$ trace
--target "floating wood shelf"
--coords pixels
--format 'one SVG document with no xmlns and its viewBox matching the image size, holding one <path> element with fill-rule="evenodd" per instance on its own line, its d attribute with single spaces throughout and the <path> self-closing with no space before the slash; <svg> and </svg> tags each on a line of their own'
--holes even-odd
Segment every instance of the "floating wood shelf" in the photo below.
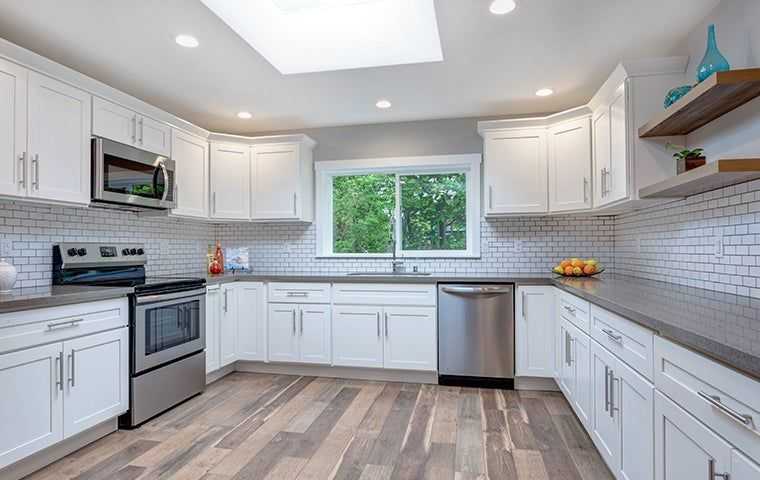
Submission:
<svg viewBox="0 0 760 480">
<path fill-rule="evenodd" d="M 696 86 L 687 94 L 641 127 L 638 132 L 640 138 L 679 135 L 685 135 L 697 129 L 746 103 L 760 95 L 760 68 L 753 68 L 719 72 L 714 74 Z"/>
<path fill-rule="evenodd" d="M 671 178 L 643 188 L 639 190 L 639 198 L 643 199 L 654 198 L 680 198 L 694 195 L 740 183 L 760 178 L 760 158 L 744 158 L 742 159 L 720 159 Z"/>
</svg>

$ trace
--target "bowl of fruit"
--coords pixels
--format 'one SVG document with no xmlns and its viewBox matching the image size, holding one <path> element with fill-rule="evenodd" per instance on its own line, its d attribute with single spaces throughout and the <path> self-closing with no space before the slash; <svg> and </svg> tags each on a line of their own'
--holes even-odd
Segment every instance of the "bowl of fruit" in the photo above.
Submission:
<svg viewBox="0 0 760 480">
<path fill-rule="evenodd" d="M 589 277 L 595 275 L 604 271 L 604 268 L 594 259 L 583 260 L 578 258 L 564 259 L 556 266 L 553 269 L 553 273 L 567 277 Z"/>
</svg>

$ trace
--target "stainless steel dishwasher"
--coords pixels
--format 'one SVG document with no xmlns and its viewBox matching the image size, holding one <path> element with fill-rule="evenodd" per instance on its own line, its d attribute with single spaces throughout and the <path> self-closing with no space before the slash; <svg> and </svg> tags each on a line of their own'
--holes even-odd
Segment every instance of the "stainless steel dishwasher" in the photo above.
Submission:
<svg viewBox="0 0 760 480">
<path fill-rule="evenodd" d="M 504 388 L 513 388 L 515 357 L 514 285 L 506 284 L 440 284 L 438 288 L 438 345 L 439 383 L 444 385 L 489 386 Z"/>
</svg>

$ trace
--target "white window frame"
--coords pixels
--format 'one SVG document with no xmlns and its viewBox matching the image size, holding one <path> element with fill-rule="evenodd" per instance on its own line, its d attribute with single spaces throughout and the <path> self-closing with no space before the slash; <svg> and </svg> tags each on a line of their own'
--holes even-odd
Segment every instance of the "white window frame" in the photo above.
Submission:
<svg viewBox="0 0 760 480">
<path fill-rule="evenodd" d="M 480 258 L 481 188 L 481 172 L 482 156 L 478 154 L 465 154 L 463 155 L 450 155 L 382 158 L 372 159 L 327 161 L 315 162 L 316 180 L 316 223 L 317 257 L 342 258 L 391 258 L 393 253 L 358 253 L 350 254 L 333 252 L 333 200 L 332 193 L 333 177 L 340 176 L 370 174 L 396 174 L 398 183 L 398 175 L 464 173 L 466 178 L 466 227 L 466 250 L 402 251 L 401 222 L 396 221 L 396 256 L 408 258 Z M 396 190 L 396 208 L 395 217 L 400 219 L 400 189 L 397 183 Z"/>
</svg>

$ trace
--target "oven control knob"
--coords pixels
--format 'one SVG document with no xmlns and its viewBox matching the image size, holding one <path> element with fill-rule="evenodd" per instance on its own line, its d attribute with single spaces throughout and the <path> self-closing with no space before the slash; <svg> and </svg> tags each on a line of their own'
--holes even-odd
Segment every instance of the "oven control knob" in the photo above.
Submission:
<svg viewBox="0 0 760 480">
<path fill-rule="evenodd" d="M 126 248 L 122 250 L 122 255 L 127 256 L 131 253 L 130 252 L 129 249 Z"/>
<path fill-rule="evenodd" d="M 137 250 L 135 248 L 131 248 L 133 249 L 130 249 L 130 255 L 135 255 L 137 254 Z"/>
<path fill-rule="evenodd" d="M 77 254 L 77 249 L 75 248 L 70 248 L 67 250 L 67 254 L 70 256 L 76 256 Z"/>
<path fill-rule="evenodd" d="M 87 250 L 84 248 L 80 248 L 77 250 L 77 254 L 80 256 L 86 256 L 87 254 Z"/>
<path fill-rule="evenodd" d="M 144 251 L 142 248 L 138 248 L 137 251 L 137 255 L 144 255 L 145 252 Z"/>
</svg>

